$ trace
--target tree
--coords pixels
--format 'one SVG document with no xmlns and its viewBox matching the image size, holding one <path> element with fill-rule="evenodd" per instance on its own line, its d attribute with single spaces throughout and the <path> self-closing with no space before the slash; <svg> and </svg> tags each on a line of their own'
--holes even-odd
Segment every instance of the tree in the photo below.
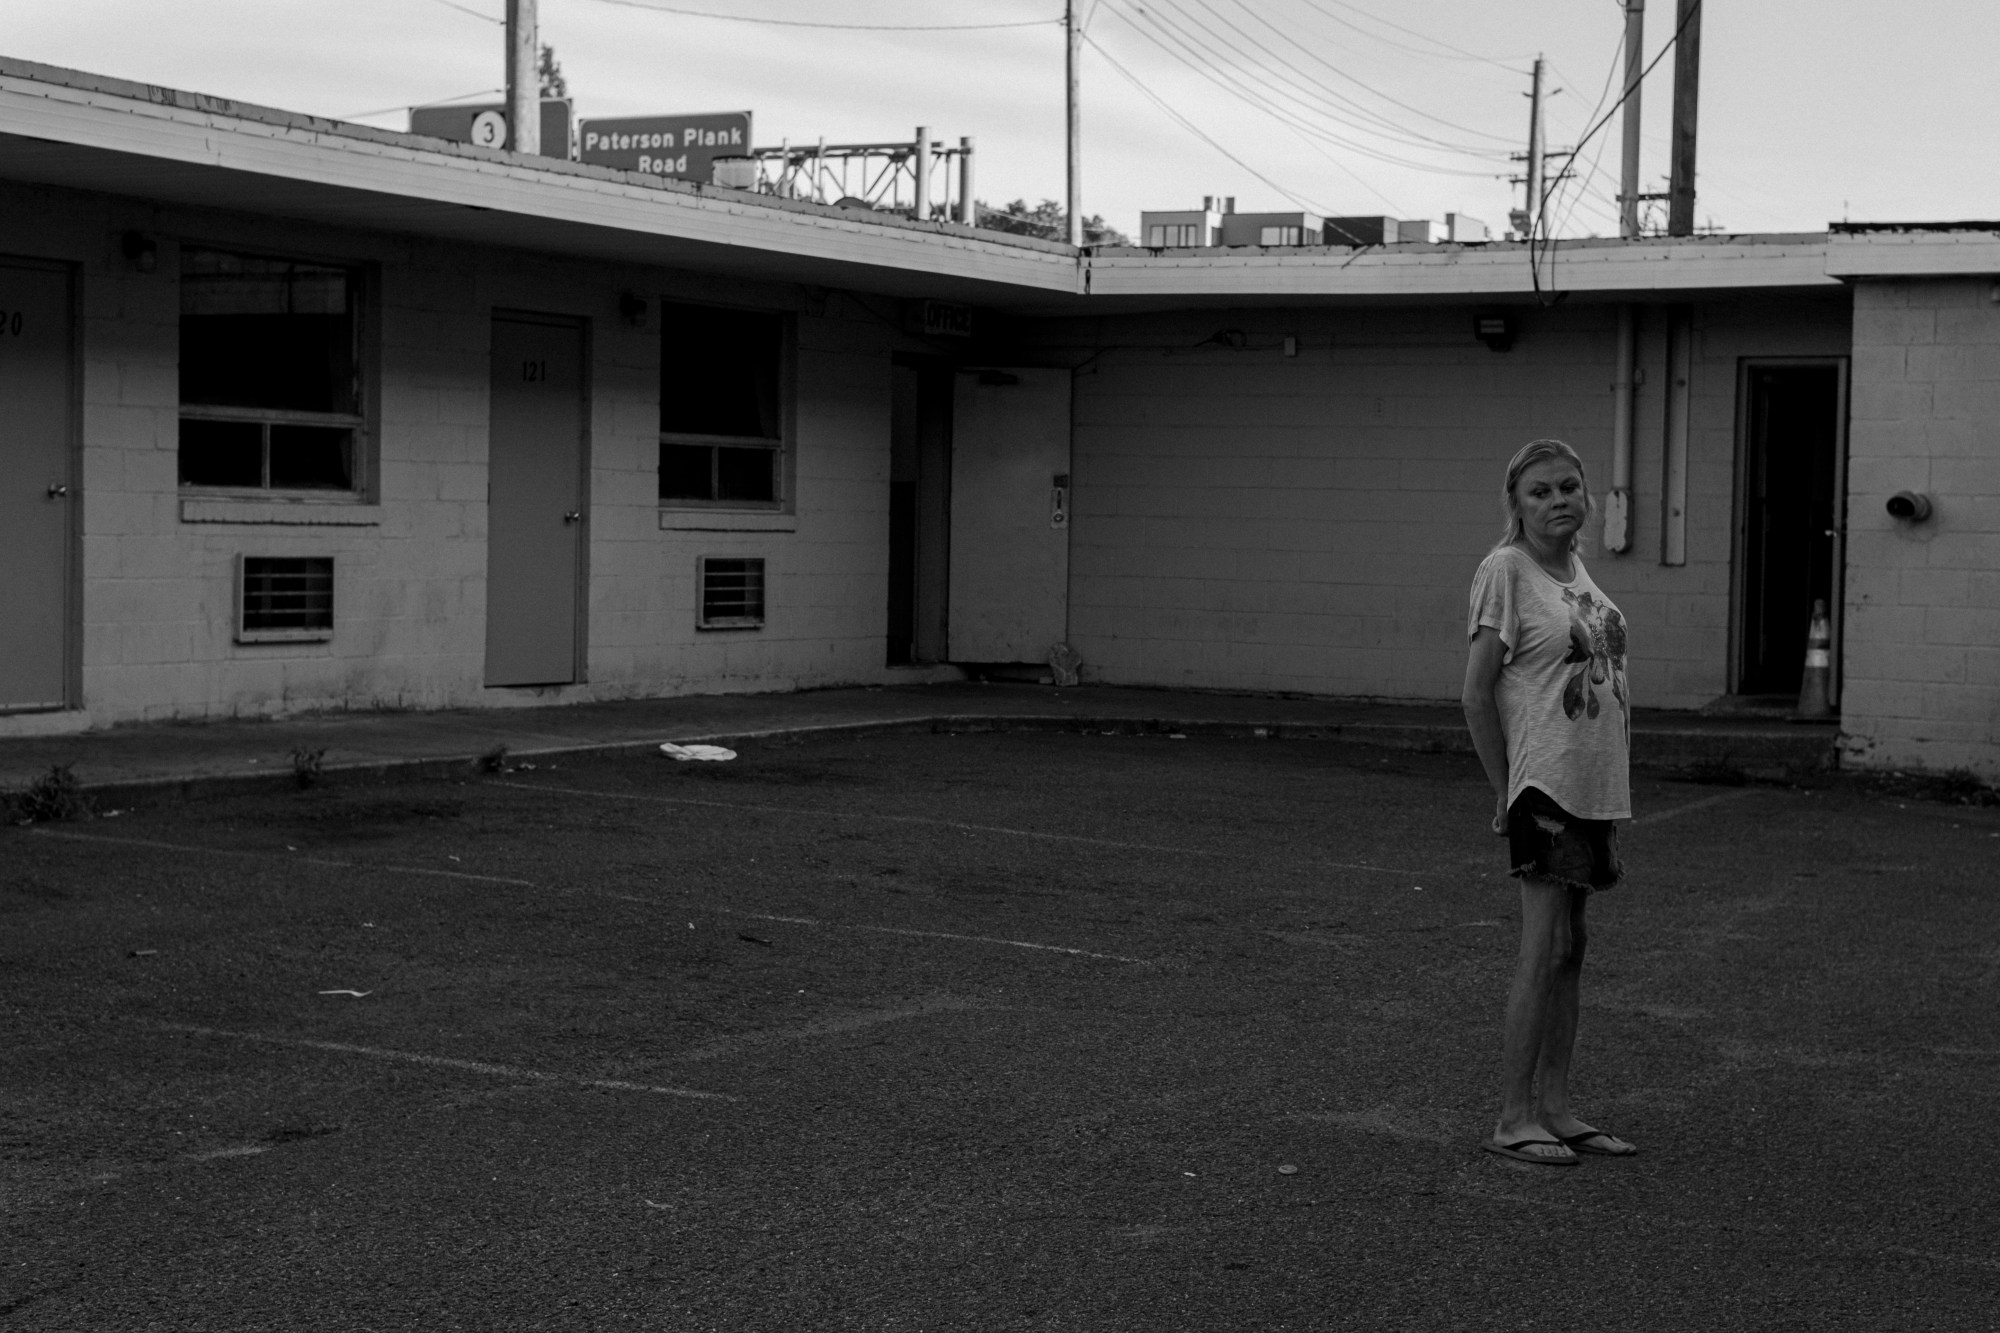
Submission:
<svg viewBox="0 0 2000 1333">
<path fill-rule="evenodd" d="M 539 49 L 538 69 L 540 96 L 544 98 L 564 98 L 568 96 L 567 82 L 552 46 L 544 43 Z"/>
<path fill-rule="evenodd" d="M 1057 200 L 1046 199 L 1031 207 L 1021 198 L 996 210 L 982 201 L 975 201 L 977 225 L 984 228 L 1060 241 L 1067 240 L 1067 211 Z M 1087 215 L 1083 221 L 1084 242 L 1088 245 L 1131 245 L 1129 238 L 1105 222 L 1101 215 Z"/>
</svg>

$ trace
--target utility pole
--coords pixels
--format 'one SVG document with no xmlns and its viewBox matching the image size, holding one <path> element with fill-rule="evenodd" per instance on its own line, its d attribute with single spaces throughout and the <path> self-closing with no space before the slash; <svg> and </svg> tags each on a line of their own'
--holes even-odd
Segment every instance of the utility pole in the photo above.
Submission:
<svg viewBox="0 0 2000 1333">
<path fill-rule="evenodd" d="M 1673 116 L 1671 136 L 1671 163 L 1668 235 L 1687 236 L 1694 234 L 1696 157 L 1696 132 L 1699 74 L 1701 0 L 1678 0 Z"/>
<path fill-rule="evenodd" d="M 1083 244 L 1080 171 L 1081 147 L 1079 113 L 1079 75 L 1082 35 L 1078 12 L 1078 0 L 1066 0 L 1066 37 L 1067 219 L 1068 243 L 1075 247 Z"/>
<path fill-rule="evenodd" d="M 1620 198 L 1620 235 L 1629 240 L 1640 235 L 1639 204 L 1641 159 L 1641 87 L 1644 64 L 1644 0 L 1624 0 L 1626 22 L 1624 43 L 1625 53 L 1625 83 L 1622 126 L 1623 134 Z"/>
<path fill-rule="evenodd" d="M 1527 215 L 1526 235 L 1532 239 L 1541 220 L 1544 164 L 1543 105 L 1544 59 L 1538 54 L 1533 66 L 1531 92 L 1531 109 L 1527 163 L 1525 211 Z"/>
<path fill-rule="evenodd" d="M 917 126 L 913 157 L 914 189 L 912 216 L 918 222 L 928 221 L 930 216 L 930 179 L 932 168 L 932 160 L 930 130 L 928 126 Z"/>
<path fill-rule="evenodd" d="M 514 152 L 531 155 L 540 153 L 540 110 L 536 0 L 507 0 L 506 9 L 508 147 Z"/>
</svg>

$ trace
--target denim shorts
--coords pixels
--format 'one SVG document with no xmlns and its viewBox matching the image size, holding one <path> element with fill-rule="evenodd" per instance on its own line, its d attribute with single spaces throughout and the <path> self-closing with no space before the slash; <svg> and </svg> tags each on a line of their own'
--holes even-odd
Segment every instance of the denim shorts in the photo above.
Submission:
<svg viewBox="0 0 2000 1333">
<path fill-rule="evenodd" d="M 1576 891 L 1591 892 L 1615 887 L 1624 878 L 1613 821 L 1585 819 L 1572 815 L 1539 788 L 1525 787 L 1509 808 L 1507 826 L 1512 876 L 1551 879 Z"/>
</svg>

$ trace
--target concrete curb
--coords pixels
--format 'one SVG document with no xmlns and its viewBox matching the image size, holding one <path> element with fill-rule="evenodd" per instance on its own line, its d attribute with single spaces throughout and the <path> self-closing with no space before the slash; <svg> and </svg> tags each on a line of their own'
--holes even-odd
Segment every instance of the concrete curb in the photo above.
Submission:
<svg viewBox="0 0 2000 1333">
<path fill-rule="evenodd" d="M 941 713 L 930 715 L 628 739 L 506 750 L 511 761 L 651 751 L 663 742 L 735 745 L 753 741 L 902 734 L 1031 734 L 1180 735 L 1244 739 L 1334 741 L 1429 753 L 1474 753 L 1469 734 L 1463 727 L 1439 724 L 1254 722 L 1209 719 L 983 713 Z M 1687 728 L 1645 728 L 1635 732 L 1635 767 L 1654 770 L 1729 773 L 1769 780 L 1835 769 L 1838 761 L 1836 736 L 1812 731 L 1722 731 Z M 97 799 L 159 795 L 182 799 L 247 790 L 296 787 L 293 771 L 274 765 L 269 771 L 80 783 L 81 792 Z M 479 773 L 484 752 L 325 764 L 321 776 L 382 780 L 394 777 L 453 777 Z"/>
</svg>

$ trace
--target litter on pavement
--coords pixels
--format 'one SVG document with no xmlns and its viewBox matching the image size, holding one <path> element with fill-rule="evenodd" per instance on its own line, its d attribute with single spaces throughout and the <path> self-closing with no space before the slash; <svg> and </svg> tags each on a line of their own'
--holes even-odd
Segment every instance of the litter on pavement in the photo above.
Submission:
<svg viewBox="0 0 2000 1333">
<path fill-rule="evenodd" d="M 659 748 L 663 754 L 678 761 L 728 761 L 737 757 L 736 752 L 721 746 L 702 744 L 688 744 L 662 743 Z"/>
</svg>

